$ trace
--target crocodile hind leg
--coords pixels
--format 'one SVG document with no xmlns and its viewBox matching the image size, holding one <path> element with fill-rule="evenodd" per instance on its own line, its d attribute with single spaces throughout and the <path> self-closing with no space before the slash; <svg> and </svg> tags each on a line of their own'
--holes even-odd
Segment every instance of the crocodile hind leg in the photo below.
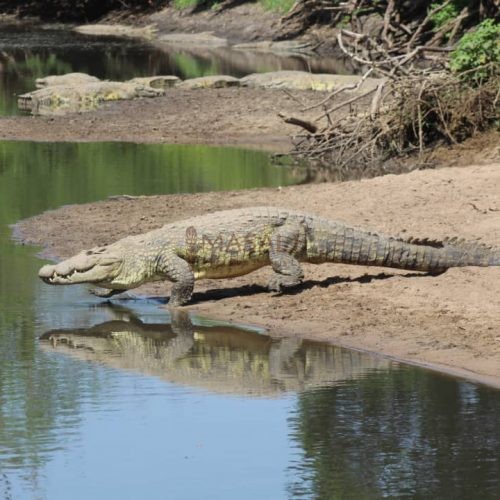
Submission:
<svg viewBox="0 0 500 500">
<path fill-rule="evenodd" d="M 173 283 L 168 307 L 176 307 L 184 305 L 190 301 L 193 292 L 195 279 L 192 269 L 188 263 L 173 252 L 167 251 L 159 260 L 157 266 L 157 272 Z"/>
<path fill-rule="evenodd" d="M 303 281 L 304 274 L 299 262 L 294 255 L 305 251 L 305 243 L 306 241 L 304 228 L 299 224 L 286 224 L 281 226 L 271 235 L 270 242 L 269 256 L 272 267 L 275 273 L 269 282 L 268 287 L 270 291 L 281 292 L 283 288 L 290 288 L 299 285 Z"/>
</svg>

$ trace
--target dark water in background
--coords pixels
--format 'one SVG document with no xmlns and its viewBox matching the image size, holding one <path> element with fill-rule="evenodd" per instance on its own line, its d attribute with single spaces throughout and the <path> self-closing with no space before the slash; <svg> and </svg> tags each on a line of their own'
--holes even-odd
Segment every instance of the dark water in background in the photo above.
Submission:
<svg viewBox="0 0 500 500">
<path fill-rule="evenodd" d="M 138 40 L 109 37 L 94 37 L 52 27 L 7 25 L 0 27 L 0 115 L 18 114 L 17 95 L 34 90 L 36 78 L 52 74 L 79 72 L 87 73 L 102 79 L 123 81 L 137 76 L 174 75 L 184 79 L 208 75 L 223 74 L 239 77 L 256 72 L 284 70 L 299 70 L 317 73 L 348 73 L 342 62 L 331 58 L 312 58 L 300 55 L 283 55 L 233 50 L 226 48 L 196 48 L 153 45 Z"/>
<path fill-rule="evenodd" d="M 382 497 L 459 498 L 496 498 L 500 485 L 500 391 L 332 346 L 293 339 L 275 340 L 259 332 L 229 329 L 193 317 L 194 327 L 184 318 L 169 327 L 169 316 L 156 302 L 145 300 L 114 301 L 115 306 L 103 305 L 82 287 L 47 287 L 35 277 L 41 262 L 35 256 L 35 249 L 13 244 L 8 226 L 19 219 L 66 203 L 96 200 L 115 194 L 151 194 L 293 183 L 286 171 L 266 164 L 267 154 L 219 148 L 121 144 L 45 144 L 2 142 L 0 152 L 0 499 L 131 499 L 378 498 Z M 40 334 L 53 340 L 36 340 Z"/>
<path fill-rule="evenodd" d="M 46 144 L 0 142 L 0 499 L 248 499 L 307 499 L 436 498 L 497 498 L 500 487 L 500 391 L 325 344 L 289 339 L 276 340 L 256 331 L 231 329 L 199 318 L 174 318 L 174 324 L 157 302 L 149 300 L 118 300 L 107 306 L 85 292 L 85 287 L 47 287 L 35 277 L 41 263 L 35 249 L 12 243 L 10 225 L 20 219 L 65 204 L 92 201 L 123 193 L 136 195 L 285 185 L 300 181 L 285 168 L 272 166 L 266 153 L 207 147 L 120 144 Z M 0 113 L 15 113 L 13 94 L 33 89 L 35 76 L 81 70 L 103 78 L 123 80 L 138 75 L 173 73 L 184 77 L 231 72 L 231 58 L 216 58 L 211 51 L 195 57 L 189 52 L 166 53 L 137 42 L 95 39 L 53 30 L 0 33 L 1 80 Z M 271 67 L 270 59 L 247 59 L 263 69 L 306 69 Z M 233 75 L 242 76 L 242 58 L 235 58 Z"/>
</svg>

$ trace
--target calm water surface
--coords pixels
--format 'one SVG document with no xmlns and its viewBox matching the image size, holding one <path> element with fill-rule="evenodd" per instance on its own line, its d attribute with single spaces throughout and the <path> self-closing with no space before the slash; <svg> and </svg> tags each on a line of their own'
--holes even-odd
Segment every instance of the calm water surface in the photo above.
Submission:
<svg viewBox="0 0 500 500">
<path fill-rule="evenodd" d="M 256 72 L 284 70 L 299 70 L 317 73 L 350 73 L 353 69 L 345 67 L 341 61 L 330 58 L 314 58 L 297 55 L 281 55 L 233 50 L 226 48 L 218 49 L 198 47 L 192 48 L 179 46 L 155 45 L 136 40 L 110 37 L 95 37 L 83 35 L 51 26 L 37 26 L 0 25 L 0 114 L 17 114 L 17 95 L 34 90 L 36 78 L 52 74 L 62 74 L 70 72 L 84 72 L 103 79 L 123 81 L 138 76 L 165 75 L 175 75 L 183 79 L 216 74 L 224 74 L 240 77 Z"/>
<path fill-rule="evenodd" d="M 500 391 L 320 343 L 268 337 L 259 331 L 232 329 L 200 319 L 178 315 L 171 319 L 158 303 L 150 300 L 117 300 L 110 306 L 89 295 L 83 287 L 47 287 L 35 277 L 41 261 L 35 257 L 35 249 L 11 243 L 9 224 L 40 211 L 67 203 L 95 200 L 118 194 L 151 194 L 293 183 L 286 170 L 270 166 L 264 154 L 236 150 L 119 144 L 43 144 L 1 142 L 0 151 L 0 499 L 127 499 L 384 498 L 498 498 L 500 471 Z"/>
</svg>

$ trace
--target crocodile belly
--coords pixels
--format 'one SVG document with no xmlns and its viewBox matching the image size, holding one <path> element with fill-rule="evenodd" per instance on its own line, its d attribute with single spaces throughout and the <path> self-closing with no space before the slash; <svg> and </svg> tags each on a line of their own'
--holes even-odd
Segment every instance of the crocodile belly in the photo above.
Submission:
<svg viewBox="0 0 500 500">
<path fill-rule="evenodd" d="M 202 278 L 217 279 L 234 277 L 247 274 L 264 266 L 269 264 L 269 258 L 262 258 L 260 259 L 254 259 L 242 262 L 230 263 L 222 263 L 218 265 L 208 264 L 203 264 L 194 266 L 194 273 L 195 279 L 204 279 Z"/>
</svg>

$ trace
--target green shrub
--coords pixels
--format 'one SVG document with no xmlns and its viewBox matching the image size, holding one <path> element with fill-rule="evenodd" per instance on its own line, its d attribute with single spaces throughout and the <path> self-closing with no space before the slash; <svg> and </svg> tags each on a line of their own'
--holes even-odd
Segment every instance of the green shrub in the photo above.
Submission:
<svg viewBox="0 0 500 500">
<path fill-rule="evenodd" d="M 433 30 L 436 31 L 451 20 L 456 18 L 459 14 L 459 7 L 456 3 L 452 2 L 432 16 L 431 20 L 433 24 Z M 432 3 L 428 10 L 431 11 L 438 7 L 441 3 Z"/>
<path fill-rule="evenodd" d="M 175 8 L 180 9 L 190 8 L 195 6 L 200 2 L 197 0 L 173 0 L 173 4 Z"/>
<path fill-rule="evenodd" d="M 500 62 L 500 24 L 490 18 L 478 25 L 475 30 L 464 35 L 458 43 L 456 48 L 450 55 L 450 67 L 453 72 L 458 74 L 468 72 L 463 76 L 467 79 L 475 82 L 484 81 L 495 74 L 498 74 Z"/>
<path fill-rule="evenodd" d="M 283 14 L 285 14 L 290 11 L 296 0 L 259 0 L 264 9 L 277 12 Z"/>
</svg>

